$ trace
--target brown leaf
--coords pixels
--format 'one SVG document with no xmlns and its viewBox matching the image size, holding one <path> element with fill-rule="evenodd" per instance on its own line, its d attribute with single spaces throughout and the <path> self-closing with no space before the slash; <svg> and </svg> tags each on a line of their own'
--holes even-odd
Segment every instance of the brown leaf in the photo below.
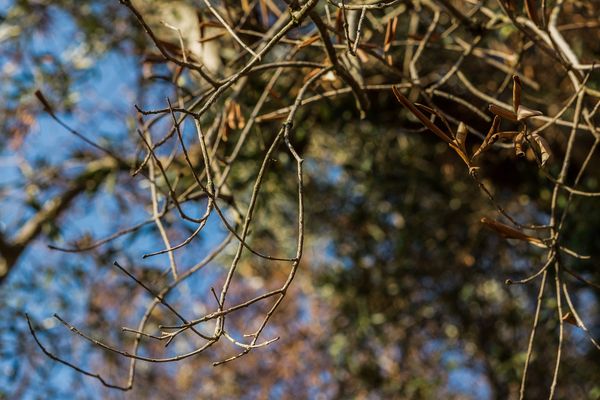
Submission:
<svg viewBox="0 0 600 400">
<path fill-rule="evenodd" d="M 460 146 L 430 120 L 417 108 L 417 106 L 424 109 L 432 114 L 437 115 L 436 111 L 428 107 L 421 104 L 416 105 L 412 103 L 400 92 L 398 88 L 394 86 L 392 89 L 397 99 L 407 108 L 429 129 L 448 144 L 462 159 L 471 171 L 472 166 L 464 148 L 464 145 Z M 463 129 L 467 129 L 465 125 Z M 462 129 L 459 125 L 459 130 Z"/>
<path fill-rule="evenodd" d="M 466 138 L 468 134 L 468 130 L 466 125 L 462 122 L 460 122 L 458 127 L 457 130 L 456 136 L 456 140 L 459 146 L 464 150 L 465 148 Z"/>
<path fill-rule="evenodd" d="M 513 75 L 513 107 L 515 112 L 517 112 L 521 102 L 521 91 L 522 87 L 520 78 L 516 75 Z"/>
<path fill-rule="evenodd" d="M 525 106 L 521 105 L 518 107 L 517 114 L 517 119 L 518 121 L 522 121 L 532 117 L 544 115 L 541 111 L 531 109 Z"/>
<path fill-rule="evenodd" d="M 239 129 L 243 129 L 245 126 L 246 122 L 244 117 L 241 111 L 241 106 L 236 101 L 235 106 L 235 111 L 237 123 L 237 128 Z"/>
<path fill-rule="evenodd" d="M 230 102 L 228 106 L 227 115 L 227 125 L 230 129 L 234 129 L 236 128 L 235 107 L 235 102 Z"/>
<path fill-rule="evenodd" d="M 544 138 L 537 134 L 532 134 L 532 137 L 538 146 L 540 151 L 541 161 L 541 166 L 544 166 L 546 162 L 547 162 L 551 155 L 551 151 L 550 147 L 548 143 Z"/>
<path fill-rule="evenodd" d="M 482 143 L 478 149 L 474 154 L 472 158 L 474 158 L 491 146 L 493 143 L 493 138 L 498 129 L 501 119 L 500 117 L 496 115 L 488 132 Z"/>
<path fill-rule="evenodd" d="M 393 92 L 400 103 L 404 105 L 414 115 L 429 129 L 440 138 L 446 142 L 446 143 L 450 143 L 452 141 L 446 133 L 445 133 L 432 122 L 423 114 L 402 94 L 396 86 L 392 87 Z"/>
<path fill-rule="evenodd" d="M 398 21 L 398 17 L 396 16 L 387 23 L 385 36 L 384 39 L 384 44 L 383 48 L 385 54 L 388 52 L 391 46 L 392 41 L 395 39 Z"/>
<path fill-rule="evenodd" d="M 510 239 L 514 239 L 521 240 L 529 242 L 538 247 L 546 247 L 540 239 L 526 234 L 508 225 L 501 223 L 501 222 L 484 217 L 479 221 L 490 229 L 495 231 L 506 238 Z"/>
<path fill-rule="evenodd" d="M 490 104 L 489 107 L 489 111 L 496 115 L 509 120 L 514 121 L 518 121 L 517 115 L 516 113 L 512 111 L 496 105 L 494 104 Z"/>
<path fill-rule="evenodd" d="M 245 126 L 245 120 L 243 115 L 241 111 L 241 106 L 236 101 L 232 101 L 228 103 L 227 109 L 226 122 L 227 126 L 230 130 L 241 129 Z"/>
<path fill-rule="evenodd" d="M 523 130 L 518 133 L 518 135 L 513 139 L 515 154 L 517 157 L 521 157 L 525 156 L 525 152 L 523 150 L 523 145 L 525 137 L 524 132 Z"/>
</svg>

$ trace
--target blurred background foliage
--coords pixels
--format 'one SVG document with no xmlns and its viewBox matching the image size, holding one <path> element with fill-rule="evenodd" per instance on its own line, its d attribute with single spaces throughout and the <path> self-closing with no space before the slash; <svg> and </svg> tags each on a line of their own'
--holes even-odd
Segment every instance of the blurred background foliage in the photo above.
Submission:
<svg viewBox="0 0 600 400">
<path fill-rule="evenodd" d="M 149 295 L 111 266 L 115 258 L 159 288 L 165 279 L 166 257 L 141 260 L 140 255 L 163 246 L 152 225 L 85 253 L 62 253 L 48 249 L 46 244 L 85 244 L 148 218 L 147 184 L 124 166 L 101 162 L 106 155 L 80 142 L 48 117 L 32 93 L 40 88 L 62 117 L 83 134 L 135 164 L 143 157 L 135 129 L 138 118 L 132 104 L 161 109 L 165 96 L 174 96 L 173 67 L 149 62 L 157 52 L 128 10 L 116 1 L 61 1 L 0 0 L 0 194 L 0 230 L 6 244 L 51 200 L 75 191 L 71 199 L 22 246 L 12 261 L 5 256 L 0 295 L 0 398 L 405 398 L 504 399 L 517 397 L 538 288 L 534 285 L 505 286 L 505 279 L 523 279 L 544 263 L 543 253 L 520 242 L 507 241 L 480 225 L 480 217 L 496 215 L 495 208 L 473 180 L 459 158 L 398 105 L 390 90 L 368 92 L 371 108 L 361 121 L 350 95 L 328 98 L 300 109 L 293 141 L 306 161 L 306 254 L 296 280 L 265 335 L 282 339 L 220 368 L 211 364 L 234 350 L 224 342 L 199 356 L 171 365 L 140 364 L 133 392 L 115 392 L 44 357 L 27 330 L 25 311 L 40 322 L 40 336 L 59 355 L 122 382 L 126 377 L 127 361 L 82 342 L 50 318 L 55 311 L 121 348 L 132 341 L 119 327 L 136 325 Z M 471 54 L 460 69 L 474 85 L 491 96 L 510 103 L 511 89 L 507 83 L 513 68 L 525 75 L 524 102 L 553 116 L 571 95 L 568 79 L 552 58 L 528 43 L 509 23 L 482 36 L 479 46 L 510 54 L 516 62 L 501 70 L 489 65 L 505 59 Z M 480 162 L 482 178 L 505 209 L 522 221 L 546 222 L 551 186 L 531 159 L 515 159 L 511 148 L 487 152 Z M 282 146 L 265 181 L 251 241 L 254 247 L 276 254 L 293 252 L 296 211 L 295 164 Z M 600 357 L 579 328 L 568 324 L 557 398 L 600 399 Z M 600 282 L 600 250 L 598 202 L 593 198 L 576 199 L 564 233 L 570 246 L 592 256 L 592 261 L 564 259 L 572 268 L 592 282 Z M 543 306 L 526 398 L 545 398 L 552 378 L 558 329 L 554 297 L 548 295 Z M 245 203 L 261 158 L 280 122 L 266 120 L 257 125 L 232 170 L 228 187 Z M 205 275 L 189 280 L 170 300 L 193 316 L 215 307 L 208 289 L 223 279 L 229 250 L 217 258 Z M 459 24 L 450 35 L 435 37 L 419 65 L 424 87 L 432 83 L 453 65 L 458 53 L 449 49 L 463 38 L 470 42 L 475 34 Z M 245 299 L 258 288 L 275 287 L 287 278 L 287 268 L 246 255 L 239 268 L 245 282 L 232 296 Z M 398 4 L 398 42 L 425 34 L 432 16 L 429 10 L 409 1 Z M 362 66 L 370 85 L 400 81 L 406 74 L 406 44 L 400 43 L 391 50 L 394 61 L 389 69 L 373 61 Z M 591 24 L 565 31 L 565 37 L 586 63 L 600 55 L 599 26 Z M 571 280 L 575 300 L 594 335 L 599 337 L 598 290 Z M 283 75 L 271 92 L 268 110 L 289 106 L 305 74 L 294 71 Z M 180 265 L 192 265 L 225 235 L 215 219 L 209 232 L 177 255 Z M 600 13 L 597 2 L 567 1 L 560 18 L 563 25 L 594 22 Z M 433 96 L 438 107 L 482 133 L 490 122 L 446 98 Z M 247 116 L 270 76 L 254 73 L 236 99 Z M 544 132 L 557 160 L 565 152 L 566 129 L 553 127 Z M 466 91 L 462 82 L 453 77 L 442 88 L 485 110 L 487 105 Z M 234 322 L 241 333 L 264 309 L 244 310 Z M 597 157 L 581 185 L 588 190 L 598 190 Z M 258 6 L 243 27 L 248 30 L 266 31 Z M 194 228 L 165 219 L 173 236 L 184 239 Z M 321 62 L 325 59 L 320 48 L 308 47 L 301 51 L 305 60 Z M 178 83 L 190 94 L 198 89 L 195 77 L 185 72 Z M 574 164 L 581 164 L 590 144 L 584 136 L 575 149 Z M 192 180 L 182 159 L 175 159 L 173 175 L 179 164 L 182 187 Z M 371 20 L 367 42 L 381 42 L 384 33 Z M 219 157 L 230 153 L 240 129 L 232 129 Z M 180 353 L 194 347 L 194 337 L 187 337 L 172 350 Z M 338 81 L 312 88 L 317 93 L 337 88 Z M 149 355 L 164 351 L 158 344 L 141 348 Z M 233 59 L 223 59 L 230 72 L 240 65 Z M 484 1 L 484 6 L 500 13 L 497 1 Z M 414 13 L 419 14 L 417 28 L 408 33 Z M 600 89 L 600 78 L 595 72 L 589 85 Z M 441 25 L 447 28 L 453 20 L 443 12 Z M 153 321 L 170 319 L 157 309 Z M 555 161 L 548 170 L 556 175 L 561 165 Z M 474 147 L 481 140 L 471 135 L 467 144 Z M 379 10 L 372 14 L 382 20 L 388 14 Z"/>
</svg>

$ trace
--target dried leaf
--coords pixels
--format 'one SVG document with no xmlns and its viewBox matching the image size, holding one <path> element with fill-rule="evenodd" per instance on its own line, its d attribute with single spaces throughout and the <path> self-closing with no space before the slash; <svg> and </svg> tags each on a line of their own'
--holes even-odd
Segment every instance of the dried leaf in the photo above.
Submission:
<svg viewBox="0 0 600 400">
<path fill-rule="evenodd" d="M 532 134 L 532 137 L 538 146 L 540 151 L 541 159 L 541 166 L 544 166 L 546 162 L 547 162 L 551 155 L 551 151 L 550 147 L 548 143 L 544 138 L 537 134 Z"/>
<path fill-rule="evenodd" d="M 450 143 L 452 140 L 439 128 L 424 115 L 400 92 L 396 86 L 392 87 L 393 92 L 400 103 L 401 103 L 414 115 L 429 129 L 440 138 L 446 142 L 446 143 Z"/>
<path fill-rule="evenodd" d="M 450 139 L 448 135 L 439 128 L 417 108 L 421 108 L 437 116 L 438 115 L 436 111 L 424 105 L 416 103 L 416 104 L 411 103 L 396 87 L 392 87 L 393 92 L 399 101 L 407 108 L 429 129 L 448 144 L 458 154 L 468 167 L 469 169 L 473 168 L 464 148 L 464 140 L 462 145 L 456 144 L 454 140 Z M 459 125 L 459 130 L 463 129 Z M 463 125 L 466 131 L 466 126 Z M 466 138 L 466 133 L 464 135 Z"/>
<path fill-rule="evenodd" d="M 384 38 L 384 42 L 383 49 L 384 53 L 388 51 L 390 46 L 391 40 L 391 21 L 388 21 L 387 25 L 386 26 L 386 30 Z"/>
<path fill-rule="evenodd" d="M 525 152 L 523 150 L 523 145 L 525 137 L 524 133 L 524 129 L 518 133 L 518 135 L 513 139 L 515 154 L 518 157 L 523 157 L 525 156 Z"/>
<path fill-rule="evenodd" d="M 537 14 L 537 9 L 535 4 L 535 0 L 526 0 L 524 1 L 525 5 L 525 9 L 528 16 L 531 20 L 536 26 L 539 26 L 539 20 Z"/>
<path fill-rule="evenodd" d="M 235 106 L 235 115 L 237 122 L 237 128 L 242 130 L 245 126 L 246 122 L 244 117 L 241 111 L 241 106 L 236 101 Z"/>
<path fill-rule="evenodd" d="M 493 137 L 494 135 L 497 131 L 501 120 L 499 116 L 496 115 L 488 132 L 482 143 L 478 149 L 474 154 L 472 158 L 474 158 L 491 146 L 492 143 L 493 145 Z"/>
<path fill-rule="evenodd" d="M 240 107 L 239 103 L 235 102 L 236 101 L 231 101 L 227 106 L 227 112 L 225 121 L 227 126 L 230 130 L 241 129 L 245 126 L 245 120 Z"/>
<path fill-rule="evenodd" d="M 516 113 L 521 103 L 521 93 L 522 87 L 520 78 L 516 75 L 513 75 L 513 108 Z"/>
<path fill-rule="evenodd" d="M 234 129 L 236 128 L 235 107 L 235 102 L 230 102 L 228 106 L 227 115 L 227 125 L 230 129 Z"/>
<path fill-rule="evenodd" d="M 458 127 L 457 130 L 456 136 L 456 140 L 460 147 L 464 150 L 465 148 L 466 138 L 468 134 L 468 130 L 466 125 L 462 122 L 460 122 Z"/>
<path fill-rule="evenodd" d="M 54 115 L 54 112 L 48 101 L 40 90 L 36 90 L 34 94 L 43 106 L 45 111 L 49 113 L 50 115 Z"/>
<path fill-rule="evenodd" d="M 518 107 L 517 114 L 517 119 L 518 121 L 522 121 L 532 117 L 544 115 L 541 111 L 531 109 L 525 106 L 521 105 Z"/>
<path fill-rule="evenodd" d="M 514 121 L 518 121 L 517 115 L 516 113 L 512 111 L 496 105 L 494 104 L 490 104 L 489 107 L 489 111 L 496 115 L 509 120 Z"/>
<path fill-rule="evenodd" d="M 538 247 L 546 247 L 540 239 L 526 234 L 510 226 L 494 220 L 484 217 L 479 221 L 490 229 L 495 231 L 500 234 L 506 238 L 510 239 L 514 239 L 526 241 Z"/>
<path fill-rule="evenodd" d="M 398 17 L 396 16 L 387 23 L 385 36 L 384 39 L 384 44 L 383 49 L 385 54 L 386 53 L 388 52 L 391 46 L 392 41 L 395 39 L 397 26 L 398 22 Z"/>
</svg>

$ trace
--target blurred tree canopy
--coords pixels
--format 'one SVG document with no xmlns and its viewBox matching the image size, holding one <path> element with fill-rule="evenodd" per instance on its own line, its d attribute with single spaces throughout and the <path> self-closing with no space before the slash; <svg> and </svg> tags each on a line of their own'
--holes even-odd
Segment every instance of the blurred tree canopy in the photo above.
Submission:
<svg viewBox="0 0 600 400">
<path fill-rule="evenodd" d="M 338 1 L 330 0 L 163 1 L 159 0 L 86 1 L 0 0 L 0 316 L 0 398 L 413 398 L 417 399 L 600 398 L 600 269 L 598 144 L 600 140 L 599 3 L 583 1 L 445 0 Z"/>
</svg>

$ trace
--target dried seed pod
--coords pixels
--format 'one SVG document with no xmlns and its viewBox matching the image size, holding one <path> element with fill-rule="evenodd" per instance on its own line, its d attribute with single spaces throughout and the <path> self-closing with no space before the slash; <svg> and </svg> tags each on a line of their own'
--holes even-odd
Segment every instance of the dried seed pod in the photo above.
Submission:
<svg viewBox="0 0 600 400">
<path fill-rule="evenodd" d="M 468 130 L 466 125 L 462 122 L 460 122 L 457 129 L 456 137 L 456 141 L 460 147 L 464 150 L 465 148 L 466 138 L 468 134 Z"/>
<path fill-rule="evenodd" d="M 474 158 L 491 146 L 495 140 L 493 138 L 498 129 L 501 120 L 499 116 L 496 115 L 488 132 L 482 143 L 478 149 L 474 154 L 472 158 Z"/>
<path fill-rule="evenodd" d="M 532 134 L 532 137 L 538 146 L 539 148 L 541 159 L 541 166 L 544 166 L 546 162 L 547 162 L 551 155 L 551 151 L 550 147 L 548 143 L 544 138 L 537 134 Z"/>
<path fill-rule="evenodd" d="M 236 102 L 235 105 L 235 115 L 237 122 L 237 128 L 242 130 L 245 126 L 246 122 L 242 112 L 241 113 L 241 108 L 240 104 Z"/>
<path fill-rule="evenodd" d="M 514 144 L 515 155 L 518 157 L 523 157 L 525 156 L 525 152 L 523 150 L 523 146 L 525 138 L 524 131 L 525 130 L 521 130 L 514 138 L 513 142 Z"/>
<path fill-rule="evenodd" d="M 506 119 L 512 121 L 518 121 L 518 118 L 516 113 L 512 111 L 496 105 L 494 104 L 490 104 L 489 107 L 489 111 L 498 116 Z"/>
<path fill-rule="evenodd" d="M 538 247 L 546 247 L 544 243 L 538 238 L 528 235 L 521 231 L 498 221 L 484 217 L 479 221 L 490 229 L 495 231 L 506 238 L 510 239 L 514 239 L 526 241 Z"/>
<path fill-rule="evenodd" d="M 387 53 L 391 47 L 391 44 L 395 38 L 398 22 L 398 17 L 396 16 L 388 22 L 384 39 L 384 45 L 383 47 L 384 53 Z"/>
<path fill-rule="evenodd" d="M 398 100 L 402 104 L 429 129 L 441 139 L 447 143 L 451 143 L 452 139 L 425 116 L 421 111 L 400 92 L 399 89 L 394 86 L 392 90 Z"/>
<path fill-rule="evenodd" d="M 532 117 L 539 116 L 543 115 L 544 114 L 540 111 L 531 109 L 525 106 L 521 105 L 520 105 L 517 110 L 516 116 L 518 121 L 522 121 Z"/>
</svg>

